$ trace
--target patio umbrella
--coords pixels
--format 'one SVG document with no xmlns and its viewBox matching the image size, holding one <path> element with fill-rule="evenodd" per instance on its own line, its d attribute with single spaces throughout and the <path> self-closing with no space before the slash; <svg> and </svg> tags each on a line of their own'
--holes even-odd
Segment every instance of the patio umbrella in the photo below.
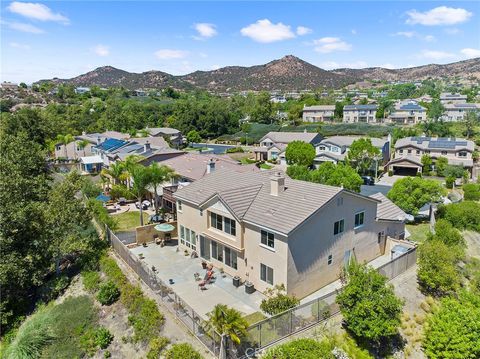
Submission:
<svg viewBox="0 0 480 359">
<path fill-rule="evenodd" d="M 161 232 L 170 232 L 174 230 L 176 228 L 172 225 L 167 223 L 163 223 L 155 226 L 154 229 Z"/>
<path fill-rule="evenodd" d="M 109 201 L 111 197 L 104 194 L 101 194 L 99 195 L 94 199 L 104 202 L 108 202 Z"/>
</svg>

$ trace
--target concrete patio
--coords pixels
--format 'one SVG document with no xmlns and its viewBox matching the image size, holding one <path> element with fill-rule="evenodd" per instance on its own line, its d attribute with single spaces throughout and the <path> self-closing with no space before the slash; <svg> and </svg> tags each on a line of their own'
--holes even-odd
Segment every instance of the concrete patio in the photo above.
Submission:
<svg viewBox="0 0 480 359">
<path fill-rule="evenodd" d="M 158 277 L 166 284 L 205 320 L 207 318 L 206 314 L 212 310 L 215 305 L 220 303 L 236 309 L 246 315 L 259 311 L 259 307 L 264 295 L 257 291 L 252 294 L 246 294 L 244 285 L 237 288 L 232 285 L 232 277 L 227 275 L 223 278 L 219 270 L 214 268 L 216 279 L 214 283 L 206 285 L 207 290 L 200 290 L 198 284 L 200 282 L 195 280 L 194 274 L 199 273 L 201 278 L 204 278 L 206 271 L 202 267 L 200 258 L 192 258 L 189 256 L 185 256 L 183 252 L 177 252 L 177 245 L 171 245 L 161 247 L 150 242 L 147 247 L 140 246 L 129 249 L 135 256 L 144 255 L 144 261 L 150 269 L 154 265 Z M 173 280 L 175 284 L 169 285 L 169 279 Z"/>
</svg>

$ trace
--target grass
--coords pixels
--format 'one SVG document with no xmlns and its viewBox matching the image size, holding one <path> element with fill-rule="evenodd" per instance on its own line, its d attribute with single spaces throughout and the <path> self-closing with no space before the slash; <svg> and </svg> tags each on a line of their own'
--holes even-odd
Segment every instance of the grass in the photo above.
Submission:
<svg viewBox="0 0 480 359">
<path fill-rule="evenodd" d="M 427 239 L 427 236 L 430 231 L 430 224 L 428 223 L 419 223 L 417 224 L 408 224 L 407 223 L 406 228 L 411 235 L 409 238 L 412 241 L 419 243 L 421 243 Z"/>
<path fill-rule="evenodd" d="M 265 163 L 262 163 L 260 166 L 261 169 L 269 170 L 269 169 L 273 168 L 273 166 Z"/>
<path fill-rule="evenodd" d="M 117 231 L 133 231 L 136 227 L 140 226 L 140 216 L 139 211 L 134 211 L 132 212 L 126 212 L 116 215 L 111 216 L 117 220 Z M 149 215 L 143 211 L 144 224 L 148 222 Z"/>
<path fill-rule="evenodd" d="M 243 317 L 248 323 L 250 325 L 254 324 L 266 318 L 266 316 L 260 312 L 258 311 L 253 313 L 252 313 Z"/>
</svg>

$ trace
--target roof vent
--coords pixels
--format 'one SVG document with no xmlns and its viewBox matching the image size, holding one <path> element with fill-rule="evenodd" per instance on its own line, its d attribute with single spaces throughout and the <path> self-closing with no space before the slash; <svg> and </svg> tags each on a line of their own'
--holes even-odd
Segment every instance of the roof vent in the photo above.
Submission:
<svg viewBox="0 0 480 359">
<path fill-rule="evenodd" d="M 213 158 L 210 158 L 208 162 L 207 163 L 207 174 L 212 173 L 215 169 L 215 160 L 214 162 Z"/>
</svg>

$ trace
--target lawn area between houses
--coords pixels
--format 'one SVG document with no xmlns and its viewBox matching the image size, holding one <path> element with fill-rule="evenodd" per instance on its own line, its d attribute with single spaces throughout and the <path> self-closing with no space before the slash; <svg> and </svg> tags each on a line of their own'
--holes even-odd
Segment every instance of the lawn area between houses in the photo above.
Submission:
<svg viewBox="0 0 480 359">
<path fill-rule="evenodd" d="M 419 243 L 420 243 L 424 242 L 427 238 L 427 236 L 430 231 L 430 223 L 426 223 L 408 224 L 407 223 L 406 228 L 411 235 L 409 238 L 409 240 Z"/>
<path fill-rule="evenodd" d="M 111 216 L 117 220 L 118 225 L 117 230 L 118 232 L 127 231 L 133 231 L 136 227 L 140 226 L 140 216 L 139 211 L 134 211 L 132 212 L 126 212 L 116 215 Z M 144 224 L 148 222 L 149 215 L 143 211 Z"/>
</svg>

